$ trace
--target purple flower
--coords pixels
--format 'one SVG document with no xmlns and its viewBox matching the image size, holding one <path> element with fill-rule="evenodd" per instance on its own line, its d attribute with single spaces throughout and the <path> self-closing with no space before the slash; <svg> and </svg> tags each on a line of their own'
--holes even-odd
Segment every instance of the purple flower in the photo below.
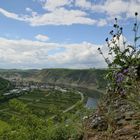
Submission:
<svg viewBox="0 0 140 140">
<path fill-rule="evenodd" d="M 129 72 L 129 70 L 128 69 L 124 69 L 123 72 L 123 74 L 125 74 Z"/>
<path fill-rule="evenodd" d="M 116 77 L 116 81 L 117 83 L 121 83 L 124 79 L 124 75 L 121 73 L 117 73 Z"/>
</svg>

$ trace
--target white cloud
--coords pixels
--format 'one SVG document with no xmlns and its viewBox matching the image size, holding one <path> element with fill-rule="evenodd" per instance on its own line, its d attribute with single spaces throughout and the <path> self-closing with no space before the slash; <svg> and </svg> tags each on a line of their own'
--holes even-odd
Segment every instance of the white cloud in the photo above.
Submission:
<svg viewBox="0 0 140 140">
<path fill-rule="evenodd" d="M 24 9 L 28 12 L 32 12 L 32 9 L 28 7 Z"/>
<path fill-rule="evenodd" d="M 68 10 L 64 8 L 59 8 L 52 12 L 46 13 L 42 15 L 40 15 L 30 19 L 30 23 L 32 26 L 49 25 L 64 25 L 81 24 L 87 24 L 91 25 L 96 23 L 96 20 L 89 18 L 87 13 L 84 12 L 79 10 Z"/>
<path fill-rule="evenodd" d="M 7 11 L 7 10 L 0 8 L 0 13 L 9 18 L 17 20 L 26 22 L 30 24 L 32 26 L 55 25 L 64 25 L 81 24 L 94 25 L 103 26 L 107 25 L 110 21 L 114 19 L 114 17 L 119 17 L 121 21 L 122 15 L 125 19 L 134 17 L 134 13 L 136 12 L 140 13 L 140 1 L 138 0 L 108 0 L 102 1 L 102 0 L 96 3 L 88 0 L 39 0 L 42 6 L 42 9 L 44 9 L 44 13 L 38 13 L 30 8 L 28 6 L 25 10 L 27 11 L 27 15 L 22 15 Z M 94 14 L 99 14 L 98 17 L 94 18 Z M 103 14 L 105 18 L 102 18 Z M 90 15 L 93 13 L 93 16 Z M 140 20 L 140 15 L 139 18 Z"/>
<path fill-rule="evenodd" d="M 126 19 L 135 17 L 134 16 L 135 11 L 136 12 L 140 13 L 140 0 L 105 0 L 101 0 L 97 2 L 93 1 L 93 2 L 86 0 L 75 0 L 75 5 L 83 9 L 90 10 L 90 12 L 96 13 L 99 14 L 104 14 L 104 19 L 100 19 L 100 17 L 99 15 L 99 20 L 96 22 L 98 26 L 101 26 L 108 25 L 106 24 L 115 19 L 113 18 L 116 17 L 120 19 L 120 20 L 126 18 Z M 138 16 L 139 21 L 140 20 L 140 16 Z"/>
<path fill-rule="evenodd" d="M 18 15 L 14 13 L 10 12 L 7 11 L 1 8 L 0 9 L 0 13 L 9 18 L 11 18 L 16 20 L 25 21 L 26 19 L 26 17 L 22 16 L 21 17 Z"/>
<path fill-rule="evenodd" d="M 58 45 L 54 43 L 45 43 L 37 41 L 25 40 L 26 39 L 16 40 L 11 40 L 4 38 L 0 38 L 0 60 L 2 61 L 6 61 L 8 64 L 8 62 L 13 63 L 35 63 L 39 61 L 38 57 L 39 53 L 41 53 L 45 55 L 47 55 L 47 52 L 50 50 L 58 47 Z"/>
<path fill-rule="evenodd" d="M 31 11 L 31 9 L 25 9 L 29 12 L 30 11 L 31 13 L 31 15 L 20 15 L 10 12 L 7 11 L 1 8 L 0 11 L 0 13 L 9 18 L 17 20 L 26 22 L 33 26 L 50 25 L 64 25 L 81 24 L 85 24 L 92 25 L 96 23 L 96 20 L 90 18 L 88 14 L 88 13 L 85 12 L 80 10 L 68 10 L 64 8 L 60 8 L 50 12 L 47 12 L 41 15 L 42 14 L 38 14 L 35 12 Z"/>
<path fill-rule="evenodd" d="M 81 8 L 87 9 L 91 9 L 92 7 L 92 3 L 86 0 L 75 0 L 75 6 L 77 6 Z"/>
<path fill-rule="evenodd" d="M 65 5 L 69 6 L 73 1 L 74 0 L 46 0 L 43 6 L 43 8 L 50 11 L 54 11 L 54 10 L 59 8 L 62 7 L 67 6 Z"/>
<path fill-rule="evenodd" d="M 118 14 L 125 13 L 127 10 L 130 2 L 121 0 L 107 0 L 103 3 L 105 4 L 99 4 L 95 5 L 91 8 L 93 8 L 93 10 L 98 11 L 100 10 L 100 12 L 106 12 L 107 15 L 113 15 L 113 16 Z"/>
<path fill-rule="evenodd" d="M 99 19 L 98 22 L 98 26 L 103 26 L 107 25 L 107 20 L 103 19 Z"/>
<path fill-rule="evenodd" d="M 98 13 L 105 13 L 109 16 L 120 16 L 121 14 L 132 15 L 129 17 L 133 17 L 134 13 L 136 12 L 140 13 L 140 1 L 138 0 L 107 0 L 105 1 L 104 2 L 104 3 L 95 4 L 90 8 L 94 11 Z"/>
<path fill-rule="evenodd" d="M 97 48 L 102 45 L 97 45 L 85 42 L 77 44 L 64 44 L 52 43 L 48 43 L 37 41 L 27 40 L 23 39 L 19 40 L 11 40 L 4 38 L 0 38 L 0 65 L 4 67 L 14 68 L 15 67 L 19 68 L 22 67 L 26 68 L 33 67 L 31 68 L 51 67 L 61 67 L 78 68 L 99 67 L 104 67 L 105 65 L 103 58 L 98 54 Z"/>
<path fill-rule="evenodd" d="M 31 16 L 25 16 L 29 18 L 27 19 L 26 20 L 28 21 L 30 17 L 34 17 L 38 15 L 38 13 L 32 10 L 32 9 L 28 7 L 24 9 L 27 11 L 30 15 L 31 13 Z"/>
<path fill-rule="evenodd" d="M 45 35 L 39 34 L 35 36 L 36 39 L 40 41 L 44 41 L 44 42 L 49 40 L 49 37 Z"/>
<path fill-rule="evenodd" d="M 84 42 L 83 43 L 77 44 L 73 44 L 65 45 L 66 50 L 62 52 L 58 53 L 55 54 L 48 57 L 49 61 L 54 62 L 53 64 L 60 67 L 79 68 L 83 68 L 96 67 L 104 67 L 107 65 L 104 62 L 103 58 L 100 55 L 97 50 L 98 47 L 101 47 L 101 45 L 95 45 L 90 43 Z"/>
</svg>

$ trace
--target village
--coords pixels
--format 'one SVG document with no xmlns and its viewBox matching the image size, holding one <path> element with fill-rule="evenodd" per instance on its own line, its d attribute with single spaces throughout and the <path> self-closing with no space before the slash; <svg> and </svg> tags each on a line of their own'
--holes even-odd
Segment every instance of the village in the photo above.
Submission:
<svg viewBox="0 0 140 140">
<path fill-rule="evenodd" d="M 11 97 L 19 96 L 24 94 L 28 94 L 32 91 L 35 90 L 44 90 L 51 89 L 58 90 L 62 92 L 67 92 L 67 90 L 55 85 L 54 83 L 53 85 L 51 84 L 52 85 L 45 83 L 30 81 L 26 81 L 22 79 L 24 78 L 18 77 L 11 77 L 9 78 L 4 78 L 8 80 L 12 83 L 12 84 L 14 88 L 3 94 L 3 96 L 10 98 Z"/>
</svg>

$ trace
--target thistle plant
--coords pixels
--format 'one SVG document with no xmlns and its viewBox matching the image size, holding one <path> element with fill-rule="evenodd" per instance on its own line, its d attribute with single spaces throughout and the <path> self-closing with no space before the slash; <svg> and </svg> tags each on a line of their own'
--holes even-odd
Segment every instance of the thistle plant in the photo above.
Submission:
<svg viewBox="0 0 140 140">
<path fill-rule="evenodd" d="M 119 93 L 120 95 L 124 95 L 134 82 L 139 81 L 140 77 L 140 45 L 138 45 L 138 42 L 140 38 L 140 36 L 138 36 L 139 25 L 137 17 L 138 15 L 137 11 L 135 14 L 135 21 L 133 29 L 134 33 L 134 44 L 132 45 L 127 44 L 127 43 L 124 38 L 123 31 L 123 27 L 122 27 L 118 24 L 118 20 L 119 19 L 115 18 L 115 22 L 113 26 L 113 30 L 110 31 L 111 38 L 107 38 L 105 39 L 107 46 L 109 50 L 108 55 L 108 57 L 105 57 L 104 53 L 102 52 L 101 48 L 98 48 L 99 53 L 102 55 L 110 70 L 110 71 L 106 76 L 109 81 L 109 84 L 108 89 L 113 92 L 115 93 Z"/>
</svg>

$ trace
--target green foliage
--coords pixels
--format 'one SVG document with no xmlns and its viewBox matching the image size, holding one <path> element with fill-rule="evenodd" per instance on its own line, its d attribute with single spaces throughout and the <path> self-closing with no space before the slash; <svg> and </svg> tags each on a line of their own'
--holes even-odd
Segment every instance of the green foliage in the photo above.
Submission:
<svg viewBox="0 0 140 140">
<path fill-rule="evenodd" d="M 0 135 L 4 133 L 4 131 L 8 130 L 10 127 L 8 124 L 9 123 L 3 122 L 5 121 L 0 120 L 0 127 L 1 125 L 0 130 Z"/>
<path fill-rule="evenodd" d="M 0 77 L 0 94 L 12 88 L 12 84 L 7 80 L 4 79 Z"/>
<path fill-rule="evenodd" d="M 82 133 L 82 128 L 79 117 L 76 115 L 70 113 L 66 113 L 62 115 L 56 116 L 59 117 L 59 121 L 55 119 L 49 119 L 47 120 L 39 117 L 32 113 L 32 111 L 23 103 L 18 100 L 14 99 L 9 102 L 9 105 L 12 111 L 16 111 L 18 113 L 13 114 L 10 120 L 9 124 L 8 124 L 4 122 L 0 121 L 0 123 L 2 126 L 0 125 L 0 139 L 4 140 L 36 140 L 34 139 L 39 140 L 67 140 L 69 139 L 74 140 L 78 140 Z M 80 107 L 81 109 L 81 105 L 79 105 Z"/>
<path fill-rule="evenodd" d="M 63 111 L 69 107 L 73 105 L 78 102 L 81 98 L 79 94 L 75 94 L 75 92 L 71 91 L 64 92 L 64 93 L 58 90 L 35 90 L 29 93 L 30 94 L 25 94 L 19 97 L 18 99 L 19 99 L 25 103 L 28 104 L 29 107 L 33 112 L 35 114 L 38 116 L 47 118 L 48 117 L 54 115 L 59 114 Z"/>
<path fill-rule="evenodd" d="M 29 112 L 28 107 L 27 109 L 27 105 L 16 99 L 12 99 L 14 100 L 10 100 L 9 103 L 10 109 L 21 113 L 25 113 Z"/>
</svg>

